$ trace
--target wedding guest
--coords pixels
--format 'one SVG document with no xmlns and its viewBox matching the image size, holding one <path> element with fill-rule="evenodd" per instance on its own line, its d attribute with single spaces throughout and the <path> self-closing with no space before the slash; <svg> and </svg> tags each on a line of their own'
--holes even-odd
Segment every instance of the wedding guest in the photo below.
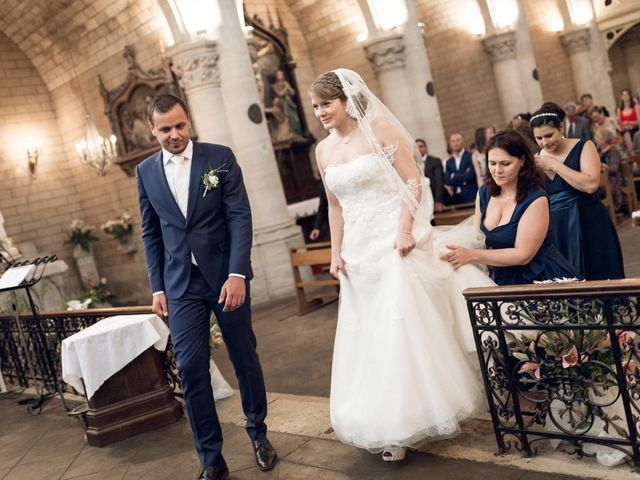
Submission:
<svg viewBox="0 0 640 480">
<path fill-rule="evenodd" d="M 601 161 L 608 166 L 608 177 L 611 188 L 615 209 L 618 210 L 622 207 L 623 197 L 621 189 L 624 185 L 624 179 L 621 172 L 622 154 L 619 148 L 615 143 L 614 135 L 607 129 L 599 129 L 596 133 L 595 141 L 600 153 Z"/>
<path fill-rule="evenodd" d="M 472 161 L 476 176 L 477 181 L 479 188 L 484 182 L 484 178 L 487 172 L 486 159 L 486 146 L 495 135 L 496 133 L 494 127 L 481 127 L 475 130 L 475 144 L 473 149 L 472 147 Z"/>
<path fill-rule="evenodd" d="M 623 89 L 620 96 L 620 100 L 616 114 L 619 130 L 621 132 L 625 147 L 630 154 L 633 150 L 633 137 L 639 130 L 639 117 L 637 104 L 632 95 L 631 89 Z"/>
<path fill-rule="evenodd" d="M 544 171 L 546 185 L 551 204 L 551 229 L 555 242 L 559 249 L 581 275 L 588 280 L 613 279 L 624 278 L 624 269 L 619 239 L 607 211 L 597 194 L 600 182 L 601 165 L 595 145 L 589 140 L 568 139 L 563 134 L 565 113 L 557 104 L 547 102 L 532 117 L 531 122 L 536 139 L 543 150 L 535 157 L 536 164 Z"/>
<path fill-rule="evenodd" d="M 310 240 L 315 241 L 325 236 L 328 228 L 328 202 L 325 188 L 322 183 L 320 183 L 318 192 L 319 200 L 319 204 L 315 219 L 313 228 L 309 235 Z"/>
<path fill-rule="evenodd" d="M 415 142 L 419 152 L 422 157 L 424 164 L 424 170 L 425 176 L 430 180 L 430 186 L 434 201 L 434 212 L 438 213 L 442 211 L 444 207 L 444 184 L 443 161 L 438 157 L 430 155 L 429 154 L 427 145 L 424 139 L 416 139 Z"/>
<path fill-rule="evenodd" d="M 581 95 L 579 104 L 577 104 L 577 114 L 584 117 L 588 120 L 590 119 L 590 109 L 594 106 L 593 101 L 593 96 L 589 93 L 585 93 Z"/>
<path fill-rule="evenodd" d="M 565 136 L 569 138 L 586 139 L 591 139 L 590 121 L 583 117 L 578 115 L 577 105 L 573 102 L 569 102 L 563 107 L 566 115 L 564 125 Z"/>
<path fill-rule="evenodd" d="M 549 228 L 549 200 L 544 189 L 544 181 L 525 138 L 515 130 L 508 129 L 500 132 L 487 145 L 488 175 L 478 194 L 475 217 L 476 225 L 484 234 L 487 249 L 471 249 L 453 245 L 447 245 L 449 252 L 441 257 L 456 269 L 468 263 L 492 265 L 492 278 L 499 285 L 527 284 L 536 281 L 579 277 L 579 275 L 553 244 Z"/>
<path fill-rule="evenodd" d="M 463 138 L 460 133 L 455 133 L 450 136 L 449 145 L 452 155 L 446 162 L 444 182 L 446 191 L 448 195 L 445 196 L 445 204 L 453 205 L 463 203 L 472 202 L 476 196 L 477 188 L 476 174 L 474 170 L 470 151 L 465 150 Z"/>
<path fill-rule="evenodd" d="M 607 116 L 604 107 L 595 106 L 590 109 L 590 116 L 592 120 L 592 134 L 595 139 L 596 134 L 599 129 L 607 129 L 613 134 L 617 145 L 622 145 L 622 138 L 619 133 L 615 122 L 611 118 Z"/>
</svg>

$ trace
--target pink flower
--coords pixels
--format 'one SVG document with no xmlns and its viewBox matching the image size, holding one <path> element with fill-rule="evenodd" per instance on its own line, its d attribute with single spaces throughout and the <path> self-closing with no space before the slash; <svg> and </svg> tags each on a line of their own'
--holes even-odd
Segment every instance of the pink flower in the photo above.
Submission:
<svg viewBox="0 0 640 480">
<path fill-rule="evenodd" d="M 575 344 L 567 353 L 562 356 L 562 362 L 563 368 L 568 368 L 574 366 L 578 363 L 578 352 Z"/>
<path fill-rule="evenodd" d="M 628 344 L 632 343 L 636 336 L 636 333 L 632 331 L 626 331 L 618 330 L 616 331 L 618 338 L 618 340 L 620 347 L 624 349 Z"/>
<path fill-rule="evenodd" d="M 532 371 L 534 372 L 534 376 L 536 379 L 540 379 L 540 364 L 535 362 L 525 362 L 519 370 L 518 374 L 519 373 L 531 372 Z"/>
</svg>

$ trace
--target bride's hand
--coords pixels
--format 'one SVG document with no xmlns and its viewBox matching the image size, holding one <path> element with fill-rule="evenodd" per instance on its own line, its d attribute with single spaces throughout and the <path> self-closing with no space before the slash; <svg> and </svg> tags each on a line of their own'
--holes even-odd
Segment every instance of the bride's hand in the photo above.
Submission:
<svg viewBox="0 0 640 480">
<path fill-rule="evenodd" d="M 440 259 L 447 262 L 456 270 L 462 266 L 467 264 L 473 262 L 474 258 L 473 252 L 475 250 L 453 245 L 446 245 L 446 248 L 449 249 L 449 252 L 442 255 Z"/>
<path fill-rule="evenodd" d="M 332 257 L 329 273 L 335 278 L 339 280 L 339 273 L 342 272 L 346 279 L 349 277 L 345 268 L 345 263 L 343 259 L 339 256 L 336 258 Z"/>
<path fill-rule="evenodd" d="M 402 231 L 397 234 L 394 246 L 397 250 L 401 257 L 408 255 L 415 246 L 416 243 L 412 233 L 404 232 Z"/>
</svg>

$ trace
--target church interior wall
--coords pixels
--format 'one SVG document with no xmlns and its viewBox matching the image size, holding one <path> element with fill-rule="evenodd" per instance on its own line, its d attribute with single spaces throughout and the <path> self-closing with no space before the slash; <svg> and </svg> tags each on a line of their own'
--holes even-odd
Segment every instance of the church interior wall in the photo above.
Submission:
<svg viewBox="0 0 640 480">
<path fill-rule="evenodd" d="M 504 126 L 490 60 L 484 51 L 478 34 L 471 32 L 469 21 L 461 12 L 473 11 L 475 0 L 462 0 L 455 2 L 444 0 L 417 0 L 416 4 L 419 19 L 425 24 L 425 44 L 431 67 L 435 89 L 441 114 L 444 130 L 447 137 L 453 133 L 462 133 L 468 148 L 473 141 L 475 129 L 481 126 L 495 126 L 498 130 Z"/>
<path fill-rule="evenodd" d="M 583 92 L 576 92 L 570 62 L 561 44 L 559 31 L 562 25 L 562 18 L 555 0 L 538 0 L 534 2 L 524 2 L 530 34 L 540 80 L 541 90 L 545 101 L 552 101 L 562 105 L 569 101 L 576 101 Z"/>
<path fill-rule="evenodd" d="M 628 73 L 628 66 L 621 44 L 617 42 L 611 46 L 608 52 L 611 65 L 610 75 L 616 100 L 618 100 L 621 89 L 630 88 L 630 81 Z"/>
<path fill-rule="evenodd" d="M 52 98 L 44 82 L 30 60 L 8 37 L 0 33 L 0 155 L 0 210 L 4 218 L 4 227 L 9 238 L 16 244 L 32 243 L 39 254 L 56 254 L 73 268 L 73 261 L 70 247 L 62 245 L 66 238 L 66 227 L 74 216 L 83 211 L 62 135 L 59 130 Z M 29 173 L 26 149 L 30 137 L 43 143 L 34 177 Z M 72 289 L 78 286 L 75 274 L 68 273 L 64 282 Z"/>
</svg>

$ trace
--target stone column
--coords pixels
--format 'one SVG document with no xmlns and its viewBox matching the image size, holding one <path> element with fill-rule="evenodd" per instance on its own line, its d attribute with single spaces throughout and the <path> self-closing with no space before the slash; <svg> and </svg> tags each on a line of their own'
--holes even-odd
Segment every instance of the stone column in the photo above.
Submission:
<svg viewBox="0 0 640 480">
<path fill-rule="evenodd" d="M 416 131 L 410 131 L 414 136 L 424 138 L 427 142 L 430 153 L 441 158 L 446 158 L 447 143 L 436 96 L 427 93 L 427 84 L 433 80 L 430 68 L 430 64 L 422 32 L 418 25 L 419 21 L 414 0 L 405 0 L 408 14 L 408 19 L 403 28 L 404 32 L 405 46 L 407 87 L 413 99 L 414 113 L 416 120 Z"/>
<path fill-rule="evenodd" d="M 633 30 L 623 35 L 621 39 L 621 46 L 626 61 L 629 80 L 630 85 L 628 87 L 637 95 L 640 91 L 640 30 L 634 28 Z M 617 96 L 620 92 L 615 92 Z"/>
<path fill-rule="evenodd" d="M 233 140 L 227 119 L 221 90 L 220 73 L 218 66 L 219 55 L 216 42 L 209 40 L 197 40 L 197 41 L 175 45 L 168 50 L 173 62 L 173 70 L 186 94 L 189 105 L 192 123 L 200 141 L 223 144 L 233 146 Z"/>
<path fill-rule="evenodd" d="M 226 113 L 223 117 L 231 132 L 236 155 L 242 169 L 252 208 L 254 232 L 252 262 L 255 277 L 252 283 L 252 297 L 255 303 L 291 294 L 293 290 L 288 246 L 292 243 L 299 243 L 303 240 L 300 230 L 289 215 L 269 132 L 260 106 L 254 74 L 245 37 L 240 25 L 235 0 L 217 0 L 222 17 L 222 21 L 217 36 L 220 56 L 219 63 Z"/>
<path fill-rule="evenodd" d="M 590 53 L 591 43 L 591 32 L 589 27 L 569 30 L 563 33 L 560 38 L 563 47 L 570 60 L 573 75 L 574 85 L 577 96 L 587 93 L 596 94 L 592 93 L 596 90 L 594 79 L 595 72 L 593 70 L 592 61 Z M 594 98 L 595 104 L 599 103 L 597 98 Z"/>
<path fill-rule="evenodd" d="M 505 124 L 516 114 L 527 110 L 527 105 L 521 82 L 518 62 L 516 56 L 516 31 L 508 31 L 501 33 L 495 34 L 485 37 L 482 41 L 485 51 L 488 55 L 492 63 L 500 103 Z"/>
<path fill-rule="evenodd" d="M 524 0 L 518 0 L 519 17 L 516 29 L 517 34 L 516 49 L 516 56 L 520 69 L 520 79 L 524 94 L 527 108 L 526 111 L 532 112 L 538 109 L 544 102 L 541 87 L 539 81 L 534 78 L 533 73 L 537 66 L 529 32 L 525 10 Z"/>
<path fill-rule="evenodd" d="M 368 59 L 372 65 L 380 83 L 384 103 L 412 135 L 417 135 L 417 125 L 412 96 L 407 94 L 407 81 L 405 73 L 406 59 L 404 37 L 400 34 L 392 33 L 378 36 L 366 44 L 364 48 Z"/>
</svg>

